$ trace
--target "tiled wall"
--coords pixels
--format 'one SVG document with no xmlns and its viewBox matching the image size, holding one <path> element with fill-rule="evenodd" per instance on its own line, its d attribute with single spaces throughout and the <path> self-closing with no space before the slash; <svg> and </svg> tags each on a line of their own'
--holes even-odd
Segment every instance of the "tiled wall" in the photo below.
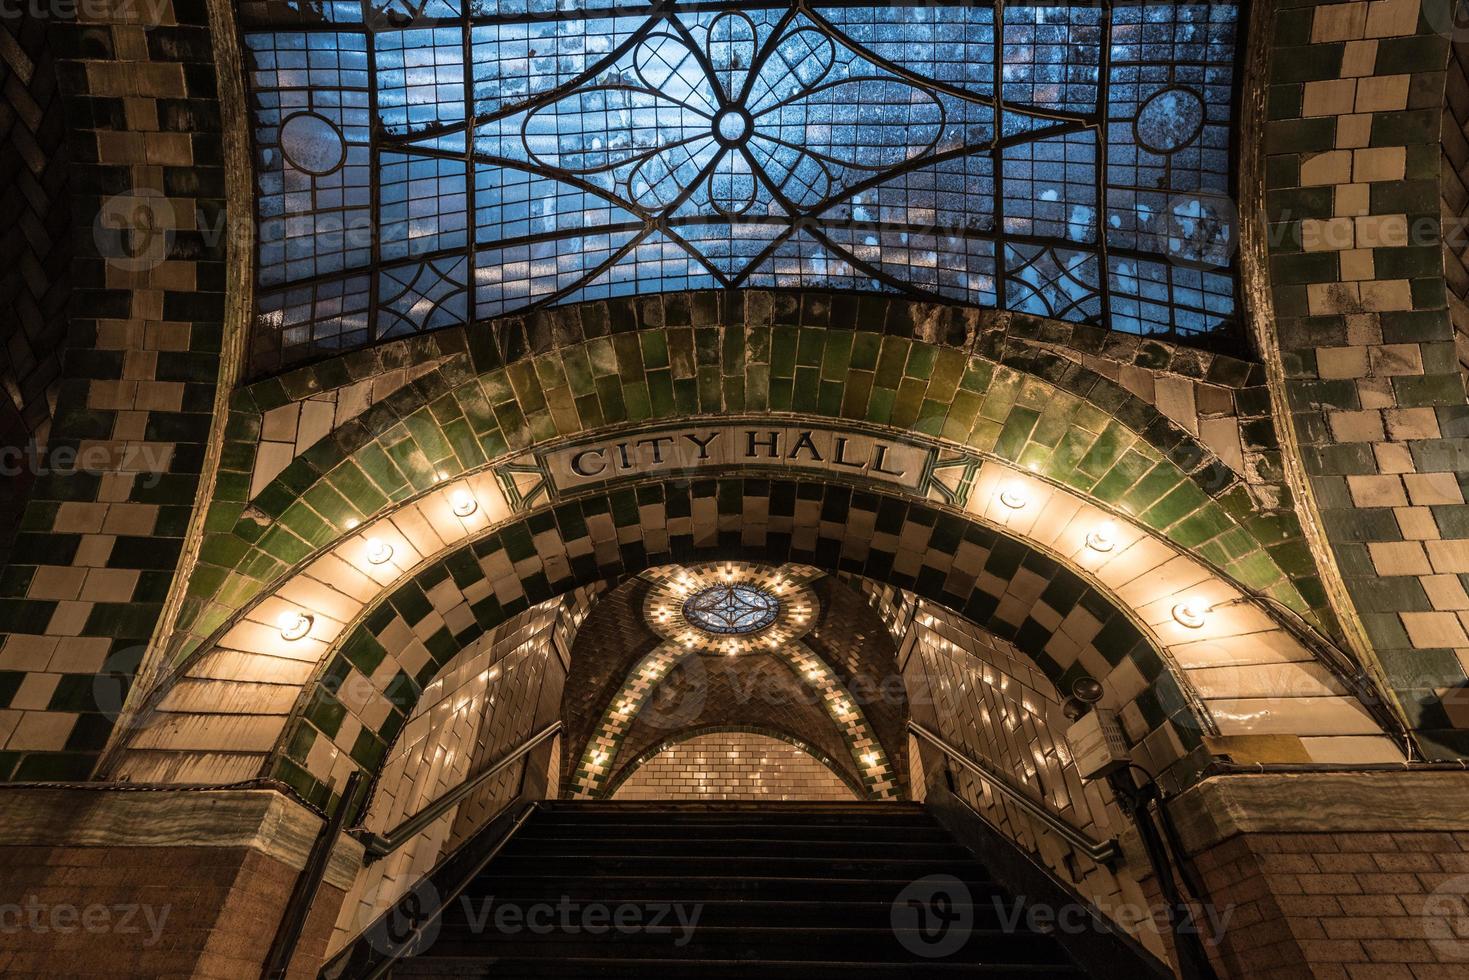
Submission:
<svg viewBox="0 0 1469 980">
<path fill-rule="evenodd" d="M 7 560 L 11 539 L 36 475 L 21 454 L 46 445 L 60 382 L 67 324 L 66 305 L 70 298 L 72 240 L 71 163 L 63 96 L 59 88 L 52 25 L 44 18 L 4 17 L 0 42 L 0 212 L 9 217 L 0 236 L 0 355 L 0 442 L 6 454 L 6 499 L 0 502 L 0 564 Z M 57 31 L 69 29 L 69 25 L 55 25 Z"/>
<path fill-rule="evenodd" d="M 1462 370 L 1469 372 L 1469 42 L 1469 37 L 1451 38 L 1446 74 L 1444 103 L 1441 121 L 1441 146 L 1440 177 L 1447 304 L 1453 324 L 1457 359 Z"/>
<path fill-rule="evenodd" d="M 516 616 L 471 643 L 454 656 L 427 686 L 378 774 L 363 826 L 383 834 L 451 789 L 497 761 L 547 722 L 545 709 L 559 707 L 564 674 L 554 629 L 564 609 L 563 600 L 551 600 Z M 330 947 L 333 951 L 359 933 L 438 862 L 513 800 L 521 784 L 523 764 L 516 764 L 493 778 L 402 848 L 361 871 L 342 908 Z"/>
<path fill-rule="evenodd" d="M 90 454 L 93 463 L 79 470 L 48 472 L 37 478 L 3 576 L 0 622 L 0 776 L 16 780 L 88 778 L 113 727 L 123 696 L 159 620 L 180 558 L 205 462 L 226 331 L 225 156 L 218 70 L 231 77 L 232 34 L 211 35 L 207 4 L 160 2 L 79 4 L 77 18 L 50 20 L 70 142 L 74 260 L 65 356 L 48 444 Z M 12 73 L 5 94 L 27 119 L 9 131 L 14 145 L 26 150 L 25 135 L 40 120 Z M 5 33 L 37 29 L 32 19 L 8 18 Z M 5 60 L 13 72 L 24 63 L 13 49 Z M 26 189 L 26 176 L 5 187 Z M 26 209 L 5 212 L 12 222 Z"/>
<path fill-rule="evenodd" d="M 1063 735 L 1067 724 L 1055 686 L 1016 646 L 910 593 L 868 583 L 862 587 L 900 641 L 900 656 L 914 719 L 1008 779 L 1009 784 L 1047 807 L 1050 812 L 1098 841 L 1118 838 L 1127 831 L 1127 822 L 1104 783 L 1079 779 Z M 955 791 L 989 823 L 1105 912 L 1147 905 L 1138 876 L 1125 866 L 1105 867 L 1078 852 L 983 779 L 978 779 L 919 741 L 935 777 L 942 766 L 953 775 Z M 1142 928 L 1135 935 L 1157 954 L 1163 951 L 1156 933 Z M 1134 749 L 1143 760 L 1149 759 L 1146 740 Z M 1114 689 L 1108 704 L 1119 701 Z"/>
<path fill-rule="evenodd" d="M 1131 340 L 1123 353 L 1101 331 L 888 301 L 749 293 L 726 297 L 665 295 L 636 303 L 598 303 L 512 321 L 473 339 L 450 331 L 347 356 L 241 389 L 234 397 L 221 473 L 201 558 L 181 607 L 183 627 L 168 634 L 179 656 L 229 620 L 293 565 L 354 540 L 354 531 L 395 506 L 394 517 L 448 479 L 518 447 L 614 421 L 681 414 L 791 408 L 907 428 L 1034 468 L 1111 507 L 1124 507 L 1213 566 L 1330 626 L 1285 497 L 1264 495 L 1163 413 L 1123 387 L 1045 347 L 1065 342 L 1109 363 L 1155 364 L 1219 388 L 1249 383 L 1250 367 L 1230 359 Z M 293 458 L 263 489 L 251 494 L 261 440 L 297 454 L 308 408 L 289 408 L 400 368 L 428 361 L 440 366 L 386 396 Z M 49 638 L 30 636 L 15 640 L 17 669 L 47 656 Z M 11 686 L 47 684 L 28 668 L 10 675 Z M 283 409 L 281 431 L 264 440 L 265 417 Z M 61 731 L 76 718 L 36 719 Z M 42 702 L 28 691 L 20 706 Z"/>
<path fill-rule="evenodd" d="M 858 798 L 842 779 L 801 747 L 771 736 L 749 732 L 724 732 L 701 735 L 669 746 L 640 765 L 611 795 L 615 800 L 808 800 L 849 801 Z"/>
<path fill-rule="evenodd" d="M 1457 147 L 1452 137 L 1441 145 L 1449 41 L 1463 31 L 1448 0 L 1377 0 L 1280 6 L 1258 24 L 1271 48 L 1263 124 L 1265 231 L 1272 310 L 1256 310 L 1263 343 L 1327 542 L 1360 627 L 1352 630 L 1360 656 L 1380 665 L 1429 758 L 1452 758 L 1469 752 L 1469 704 L 1463 691 L 1469 659 L 1469 534 L 1465 455 L 1469 411 L 1445 281 L 1440 232 L 1443 153 Z"/>
</svg>

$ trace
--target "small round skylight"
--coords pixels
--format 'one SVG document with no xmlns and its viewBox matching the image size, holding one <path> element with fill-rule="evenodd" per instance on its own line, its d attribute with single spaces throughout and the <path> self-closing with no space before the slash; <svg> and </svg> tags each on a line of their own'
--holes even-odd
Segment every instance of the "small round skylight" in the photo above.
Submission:
<svg viewBox="0 0 1469 980">
<path fill-rule="evenodd" d="M 774 622 L 780 610 L 780 602 L 774 595 L 758 587 L 747 585 L 717 585 L 699 591 L 685 602 L 682 612 L 687 621 L 709 633 L 727 635 L 751 633 L 765 628 Z"/>
</svg>

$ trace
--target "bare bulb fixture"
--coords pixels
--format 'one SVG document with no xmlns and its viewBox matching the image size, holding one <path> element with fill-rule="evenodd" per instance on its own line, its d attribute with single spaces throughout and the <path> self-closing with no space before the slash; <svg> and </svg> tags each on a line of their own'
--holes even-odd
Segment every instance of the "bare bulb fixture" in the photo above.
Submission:
<svg viewBox="0 0 1469 980">
<path fill-rule="evenodd" d="M 478 504 L 472 495 L 464 488 L 454 490 L 451 496 L 451 506 L 454 514 L 462 518 L 471 515 L 477 510 Z"/>
<path fill-rule="evenodd" d="M 390 560 L 393 554 L 393 548 L 390 544 L 375 537 L 367 539 L 366 546 L 367 561 L 374 565 L 381 565 Z"/>
<path fill-rule="evenodd" d="M 284 612 L 278 617 L 277 625 L 284 640 L 293 641 L 303 638 L 309 633 L 314 621 L 313 616 L 297 610 Z"/>
<path fill-rule="evenodd" d="M 1028 504 L 1029 498 L 1023 486 L 1017 483 L 1013 483 L 1004 487 L 999 494 L 1000 503 L 1011 509 L 1022 509 Z"/>
<path fill-rule="evenodd" d="M 1116 547 L 1116 524 L 1111 521 L 1105 521 L 1092 530 L 1086 537 L 1085 542 L 1088 548 L 1099 553 L 1109 553 Z"/>
<path fill-rule="evenodd" d="M 1193 597 L 1175 605 L 1172 609 L 1172 617 L 1181 625 L 1187 628 L 1196 629 L 1204 625 L 1206 616 L 1210 609 L 1209 603 L 1198 597 Z"/>
</svg>

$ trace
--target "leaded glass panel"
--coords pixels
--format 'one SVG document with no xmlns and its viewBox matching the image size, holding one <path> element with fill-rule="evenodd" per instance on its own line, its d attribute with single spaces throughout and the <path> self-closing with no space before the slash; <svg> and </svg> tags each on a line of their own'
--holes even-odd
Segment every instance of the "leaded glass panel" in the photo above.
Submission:
<svg viewBox="0 0 1469 980">
<path fill-rule="evenodd" d="M 373 341 L 552 304 L 685 288 L 813 287 L 893 293 L 1022 311 L 1148 335 L 1221 337 L 1235 330 L 1230 106 L 1236 78 L 1237 7 L 1232 3 L 989 5 L 750 2 L 732 6 L 683 0 L 654 6 L 629 0 L 377 0 L 364 4 L 251 2 L 242 5 L 257 169 L 258 305 L 253 366 L 263 371 Z"/>
</svg>

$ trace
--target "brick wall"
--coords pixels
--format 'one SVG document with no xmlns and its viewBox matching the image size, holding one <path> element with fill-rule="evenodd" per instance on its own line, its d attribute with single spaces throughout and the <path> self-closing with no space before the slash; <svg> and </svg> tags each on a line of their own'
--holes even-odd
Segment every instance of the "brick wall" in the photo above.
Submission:
<svg viewBox="0 0 1469 980">
<path fill-rule="evenodd" d="M 8 910 L 20 909 L 0 933 L 0 972 L 9 977 L 158 977 L 170 975 L 231 980 L 260 973 L 299 870 L 245 847 L 27 847 L 6 849 L 0 883 Z M 319 893 L 317 910 L 301 940 L 290 977 L 311 978 L 324 953 L 332 919 L 325 910 L 341 902 L 342 892 L 329 886 Z M 74 920 L 67 908 L 79 910 Z"/>
<path fill-rule="evenodd" d="M 1290 978 L 1389 978 L 1393 980 L 1445 980 L 1469 976 L 1469 772 L 1422 770 L 1221 775 L 1206 780 L 1169 805 L 1202 883 L 1215 920 L 1225 925 L 1214 955 L 1222 976 L 1286 980 Z"/>
<path fill-rule="evenodd" d="M 1462 913 L 1464 893 L 1469 890 L 1469 833 L 1260 833 L 1235 837 L 1196 856 L 1196 864 L 1215 904 L 1235 907 L 1217 957 L 1228 976 L 1271 978 L 1323 976 L 1441 978 L 1469 976 L 1469 938 L 1454 921 Z M 1459 909 L 1445 916 L 1435 908 L 1445 896 Z"/>
<path fill-rule="evenodd" d="M 187 977 L 231 980 L 260 974 L 286 904 L 322 822 L 300 805 L 271 790 L 153 793 L 15 788 L 0 798 L 0 943 L 0 974 L 9 977 Z M 360 864 L 360 846 L 344 841 L 334 856 L 300 940 L 289 978 L 315 977 L 351 870 Z"/>
<path fill-rule="evenodd" d="M 666 748 L 642 764 L 611 796 L 616 800 L 694 799 L 699 800 L 813 800 L 850 801 L 859 797 L 827 767 L 799 746 L 765 735 L 748 732 L 721 732 L 698 736 Z"/>
</svg>

